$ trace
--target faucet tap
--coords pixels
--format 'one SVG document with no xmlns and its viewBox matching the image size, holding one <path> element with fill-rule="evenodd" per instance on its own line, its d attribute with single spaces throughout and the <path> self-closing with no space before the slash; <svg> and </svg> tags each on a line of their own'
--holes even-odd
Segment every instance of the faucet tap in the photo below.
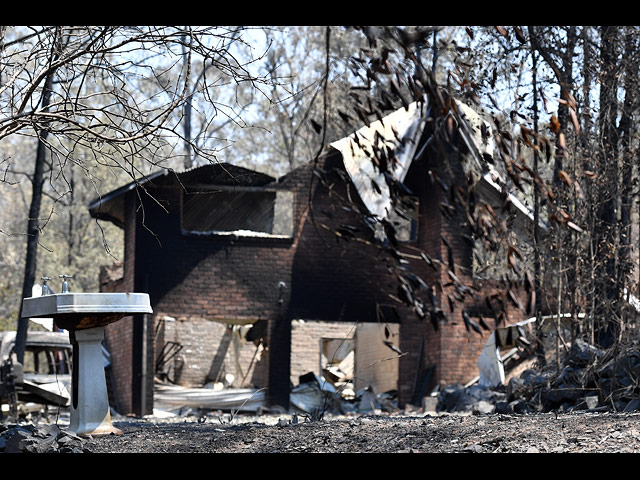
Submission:
<svg viewBox="0 0 640 480">
<path fill-rule="evenodd" d="M 42 288 L 42 292 L 41 294 L 42 296 L 51 294 L 51 291 L 46 282 L 52 279 L 49 277 L 41 277 L 42 283 L 43 281 Z"/>
<path fill-rule="evenodd" d="M 62 278 L 63 280 L 61 293 L 69 293 L 69 288 L 68 279 L 70 279 L 74 277 L 71 275 L 59 275 L 59 278 Z"/>
</svg>

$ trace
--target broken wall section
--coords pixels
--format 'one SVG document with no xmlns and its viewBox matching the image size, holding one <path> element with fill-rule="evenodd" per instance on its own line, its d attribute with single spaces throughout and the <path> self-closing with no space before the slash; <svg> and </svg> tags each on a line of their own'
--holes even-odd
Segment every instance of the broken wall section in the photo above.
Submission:
<svg viewBox="0 0 640 480">
<path fill-rule="evenodd" d="M 372 388 L 377 394 L 398 390 L 398 376 L 399 354 L 389 346 L 398 348 L 399 340 L 399 324 L 335 322 L 293 320 L 292 324 L 291 357 L 291 371 L 290 380 L 293 385 L 298 384 L 300 377 L 310 372 L 314 373 L 325 378 L 339 388 L 348 388 L 354 394 L 363 389 Z M 348 396 L 348 391 L 342 392 Z M 344 386 L 347 381 L 350 385 Z"/>
<path fill-rule="evenodd" d="M 239 325 L 190 316 L 174 318 L 168 315 L 159 314 L 155 318 L 156 377 L 184 387 L 200 387 L 207 384 L 223 383 L 225 387 L 243 388 L 248 387 L 260 388 L 267 386 L 267 372 L 263 345 L 260 341 L 253 342 L 246 339 L 246 335 L 252 329 L 253 324 Z"/>
</svg>

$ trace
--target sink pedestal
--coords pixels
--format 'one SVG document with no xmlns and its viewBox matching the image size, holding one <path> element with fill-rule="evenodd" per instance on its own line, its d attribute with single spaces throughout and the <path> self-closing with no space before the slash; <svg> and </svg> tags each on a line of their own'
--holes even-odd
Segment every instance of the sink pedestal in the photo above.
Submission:
<svg viewBox="0 0 640 480">
<path fill-rule="evenodd" d="M 123 433 L 111 424 L 110 410 L 109 406 L 101 343 L 104 338 L 104 327 L 127 316 L 153 313 L 149 301 L 149 294 L 135 293 L 68 293 L 48 294 L 38 297 L 23 298 L 22 318 L 52 318 L 58 327 L 69 331 L 70 339 L 73 346 L 71 415 L 69 429 L 82 436 L 93 435 L 118 434 Z"/>
<path fill-rule="evenodd" d="M 104 362 L 101 343 L 104 338 L 104 327 L 101 326 L 70 332 L 70 339 L 74 349 L 72 371 L 72 394 L 70 414 L 70 430 L 81 436 L 93 435 L 120 434 L 123 432 L 114 427 L 111 422 L 109 402 L 104 371 Z"/>
</svg>

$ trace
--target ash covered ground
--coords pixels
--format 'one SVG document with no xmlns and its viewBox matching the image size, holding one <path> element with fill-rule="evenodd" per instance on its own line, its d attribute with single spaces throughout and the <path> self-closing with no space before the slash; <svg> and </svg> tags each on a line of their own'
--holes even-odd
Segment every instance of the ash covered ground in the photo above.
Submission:
<svg viewBox="0 0 640 480">
<path fill-rule="evenodd" d="M 331 417 L 318 421 L 306 421 L 298 417 L 277 416 L 236 418 L 227 422 L 212 418 L 205 421 L 196 419 L 175 421 L 154 420 L 115 422 L 124 434 L 86 439 L 83 447 L 92 452 L 127 453 L 456 453 L 460 452 L 477 453 L 636 453 L 640 451 L 640 413 L 585 413 L 561 414 L 554 413 L 510 415 L 437 414 L 417 415 L 360 415 L 352 417 Z"/>
<path fill-rule="evenodd" d="M 640 451 L 640 413 L 585 412 L 517 414 L 422 413 L 416 412 L 411 414 L 332 416 L 314 422 L 296 415 L 210 415 L 203 417 L 145 418 L 141 419 L 119 418 L 112 422 L 124 433 L 115 435 L 80 438 L 67 431 L 65 424 L 27 423 L 2 426 L 6 452 L 133 453 L 464 453 L 636 453 Z M 7 434 L 18 429 L 23 433 L 17 439 Z"/>
</svg>

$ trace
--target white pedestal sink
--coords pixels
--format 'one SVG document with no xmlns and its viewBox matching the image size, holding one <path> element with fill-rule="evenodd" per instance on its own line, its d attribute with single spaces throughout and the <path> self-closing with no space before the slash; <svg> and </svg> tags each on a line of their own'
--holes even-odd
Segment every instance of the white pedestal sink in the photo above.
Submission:
<svg viewBox="0 0 640 480">
<path fill-rule="evenodd" d="M 101 346 L 104 335 L 104 326 L 130 315 L 152 313 L 148 294 L 136 293 L 61 293 L 23 299 L 22 317 L 27 318 L 53 318 L 57 327 L 70 331 L 70 340 L 74 347 L 72 363 L 72 395 L 70 424 L 69 429 L 82 436 L 93 435 L 116 434 L 123 433 L 113 426 L 111 422 Z"/>
</svg>

